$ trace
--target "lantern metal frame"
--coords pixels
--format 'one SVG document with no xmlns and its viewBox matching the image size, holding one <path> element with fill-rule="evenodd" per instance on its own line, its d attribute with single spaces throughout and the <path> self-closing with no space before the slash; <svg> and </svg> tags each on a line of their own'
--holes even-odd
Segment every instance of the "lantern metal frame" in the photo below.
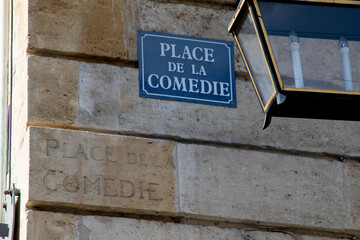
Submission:
<svg viewBox="0 0 360 240">
<path fill-rule="evenodd" d="M 234 16 L 229 25 L 228 30 L 233 35 L 238 46 L 262 109 L 265 114 L 264 129 L 269 125 L 272 117 L 284 117 L 305 118 L 320 119 L 360 121 L 360 114 L 355 111 L 360 105 L 360 91 L 350 91 L 317 89 L 311 88 L 295 88 L 285 86 L 280 73 L 272 48 L 269 38 L 259 6 L 258 0 L 240 0 Z M 270 80 L 274 90 L 267 102 L 263 102 L 260 95 L 259 87 L 254 79 L 248 60 L 247 60 L 237 35 L 236 29 L 241 22 L 242 18 L 245 13 L 250 14 L 268 71 Z M 360 1 L 341 0 L 261 0 L 259 1 L 266 2 L 301 4 L 307 4 L 336 7 L 341 6 L 348 6 L 360 8 Z"/>
</svg>

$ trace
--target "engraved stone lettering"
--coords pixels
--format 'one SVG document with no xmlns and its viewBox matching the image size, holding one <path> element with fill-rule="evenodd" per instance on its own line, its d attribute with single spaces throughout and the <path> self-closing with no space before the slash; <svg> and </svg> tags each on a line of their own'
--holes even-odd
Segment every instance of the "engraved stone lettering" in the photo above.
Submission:
<svg viewBox="0 0 360 240">
<path fill-rule="evenodd" d="M 154 166 L 160 168 L 164 169 L 166 168 L 173 167 L 171 168 L 176 168 L 175 163 L 174 165 L 173 159 L 172 157 L 168 157 L 165 164 L 163 164 L 159 161 L 158 156 L 155 156 L 154 161 Z"/>
<path fill-rule="evenodd" d="M 113 182 L 116 180 L 109 178 L 104 178 L 104 196 L 109 196 L 116 197 L 117 195 L 117 193 L 114 186 L 115 183 Z"/>
<path fill-rule="evenodd" d="M 88 177 L 84 176 L 84 193 L 87 194 L 91 192 L 91 190 L 93 190 L 95 189 L 97 193 L 97 195 L 100 195 L 100 190 L 101 192 L 100 185 L 100 178 L 98 178 L 94 181 L 91 181 Z"/>
<path fill-rule="evenodd" d="M 175 169 L 176 168 L 174 162 L 173 163 L 173 158 L 172 157 L 168 157 L 168 159 L 166 163 L 163 168 L 166 168 L 168 165 Z"/>
<path fill-rule="evenodd" d="M 176 148 L 176 143 L 171 141 L 137 137 L 106 133 L 96 133 L 58 129 L 38 128 L 31 128 L 30 177 L 31 182 L 41 187 L 32 187 L 29 191 L 29 201 L 36 202 L 44 201 L 54 203 L 54 205 L 73 204 L 85 210 L 102 209 L 106 208 L 114 210 L 133 209 L 146 210 L 155 209 L 159 211 L 169 212 L 175 209 L 175 200 L 176 172 L 173 167 L 177 167 Z"/>
<path fill-rule="evenodd" d="M 144 154 L 140 154 L 140 165 L 143 166 L 147 166 L 147 164 L 145 164 L 146 160 L 146 155 Z"/>
<path fill-rule="evenodd" d="M 144 187 L 143 186 L 144 182 L 142 181 L 139 182 L 140 187 L 139 185 L 140 195 L 140 199 L 144 199 Z"/>
<path fill-rule="evenodd" d="M 173 158 L 167 154 L 161 155 L 156 154 L 152 155 L 148 155 L 144 153 L 125 152 L 125 159 L 118 157 L 122 155 L 122 152 L 117 150 L 117 147 L 113 147 L 107 146 L 96 145 L 70 144 L 66 142 L 61 142 L 56 139 L 50 138 L 46 140 L 46 156 L 51 156 L 62 152 L 62 158 L 67 159 L 76 159 L 80 160 L 82 159 L 105 163 L 115 163 L 119 162 L 121 164 L 126 163 L 133 166 L 154 167 L 164 169 L 176 168 Z M 163 149 L 163 152 L 166 153 L 169 149 Z"/>
<path fill-rule="evenodd" d="M 43 180 L 43 184 L 45 188 L 46 189 L 50 191 L 56 191 L 59 187 L 56 183 L 55 179 L 54 181 L 55 174 L 53 173 L 48 173 L 44 176 Z"/>
<path fill-rule="evenodd" d="M 80 143 L 77 151 L 77 152 L 75 156 L 75 158 L 78 158 L 79 155 L 83 155 L 86 160 L 88 160 L 89 159 L 86 154 L 84 150 L 82 145 Z"/>
<path fill-rule="evenodd" d="M 115 162 L 118 160 L 114 159 L 113 158 L 112 154 L 115 149 L 115 148 L 110 147 L 106 147 L 106 162 Z"/>
<path fill-rule="evenodd" d="M 148 184 L 148 188 L 147 190 L 149 194 L 149 200 L 159 201 L 163 201 L 161 200 L 163 199 L 156 196 L 157 194 L 157 189 L 156 187 L 160 185 L 156 183 L 150 183 Z"/>
<path fill-rule="evenodd" d="M 121 192 L 121 197 L 124 198 L 132 198 L 135 194 L 135 189 L 134 184 L 130 181 L 124 180 L 120 180 Z"/>
<path fill-rule="evenodd" d="M 90 152 L 90 156 L 93 160 L 98 161 L 103 161 L 103 158 L 101 158 L 101 148 L 99 146 L 95 146 L 91 148 Z"/>
<path fill-rule="evenodd" d="M 154 166 L 159 168 L 163 168 L 162 167 L 161 163 L 159 163 L 158 157 L 159 156 L 155 155 L 154 162 Z"/>
<path fill-rule="evenodd" d="M 75 192 L 79 191 L 80 187 L 80 183 L 79 180 L 76 176 L 72 175 L 69 175 L 65 177 L 63 181 L 63 187 L 65 191 L 70 192 Z"/>
<path fill-rule="evenodd" d="M 92 194 L 102 195 L 108 197 L 118 197 L 128 199 L 136 197 L 141 200 L 162 201 L 163 199 L 160 195 L 159 188 L 160 190 L 160 184 L 152 182 L 147 183 L 142 180 L 135 181 L 131 180 L 118 179 L 102 177 L 90 177 L 86 176 L 80 177 L 73 175 L 68 175 L 64 177 L 59 177 L 56 173 L 50 172 L 45 174 L 43 178 L 43 182 L 44 188 L 48 191 L 53 192 L 57 192 L 61 189 L 60 187 L 62 184 L 62 189 L 69 193 Z"/>
<path fill-rule="evenodd" d="M 132 153 L 128 153 L 128 164 L 137 164 L 137 158 L 136 154 Z"/>
<path fill-rule="evenodd" d="M 47 145 L 46 143 L 47 149 L 47 156 L 50 156 L 50 151 L 51 149 L 55 149 L 58 148 L 59 144 L 59 142 L 55 139 L 47 139 L 46 142 L 47 140 Z"/>
</svg>

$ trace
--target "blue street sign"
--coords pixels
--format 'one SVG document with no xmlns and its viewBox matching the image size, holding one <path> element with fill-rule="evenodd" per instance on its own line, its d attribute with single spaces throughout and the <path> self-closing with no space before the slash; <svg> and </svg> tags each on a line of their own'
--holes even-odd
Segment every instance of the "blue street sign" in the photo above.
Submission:
<svg viewBox="0 0 360 240">
<path fill-rule="evenodd" d="M 139 71 L 140 97 L 154 98 L 198 103 L 231 107 L 236 107 L 235 75 L 234 67 L 233 42 L 183 36 L 155 33 L 151 32 L 139 31 L 138 33 Z"/>
</svg>

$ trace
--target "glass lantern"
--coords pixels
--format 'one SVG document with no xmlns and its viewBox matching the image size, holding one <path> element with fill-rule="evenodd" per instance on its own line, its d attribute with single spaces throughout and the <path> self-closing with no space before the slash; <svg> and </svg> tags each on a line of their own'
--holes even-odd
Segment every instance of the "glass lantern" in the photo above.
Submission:
<svg viewBox="0 0 360 240">
<path fill-rule="evenodd" d="M 342 120 L 360 120 L 360 81 L 360 26 L 360 1 L 326 0 L 319 1 L 291 0 L 241 0 L 228 29 L 234 36 L 239 48 L 265 116 L 264 128 L 270 124 L 271 117 L 285 117 L 308 118 Z"/>
</svg>

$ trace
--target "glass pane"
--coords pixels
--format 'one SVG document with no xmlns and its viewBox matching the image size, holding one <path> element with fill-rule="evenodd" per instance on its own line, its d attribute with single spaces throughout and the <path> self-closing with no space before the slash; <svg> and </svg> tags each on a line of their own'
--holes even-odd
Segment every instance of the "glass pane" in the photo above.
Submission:
<svg viewBox="0 0 360 240">
<path fill-rule="evenodd" d="M 299 88 L 320 90 L 341 91 L 360 91 L 360 69 L 357 67 L 360 66 L 360 32 L 358 27 L 353 24 L 360 20 L 360 8 L 352 6 L 351 8 L 340 5 L 334 5 L 330 6 L 324 5 L 305 4 L 293 3 L 259 1 L 259 7 L 263 17 L 265 27 L 267 31 L 271 47 L 285 88 Z"/>
<path fill-rule="evenodd" d="M 254 23 L 248 10 L 246 12 L 243 16 L 244 16 L 240 23 L 238 29 L 236 29 L 237 37 L 239 41 L 241 48 L 248 65 L 252 79 L 258 92 L 259 96 L 264 108 L 272 98 L 276 90 L 273 84 L 272 79 L 271 73 L 270 73 L 256 32 Z"/>
<path fill-rule="evenodd" d="M 360 86 L 359 82 L 360 76 L 360 68 L 356 67 L 360 65 L 360 43 L 355 41 L 348 41 L 348 46 L 339 47 L 339 41 L 335 40 L 304 38 L 298 38 L 298 43 L 290 43 L 289 37 L 269 36 L 269 38 L 284 86 L 290 88 L 301 88 L 325 90 L 346 91 L 360 91 Z"/>
</svg>

